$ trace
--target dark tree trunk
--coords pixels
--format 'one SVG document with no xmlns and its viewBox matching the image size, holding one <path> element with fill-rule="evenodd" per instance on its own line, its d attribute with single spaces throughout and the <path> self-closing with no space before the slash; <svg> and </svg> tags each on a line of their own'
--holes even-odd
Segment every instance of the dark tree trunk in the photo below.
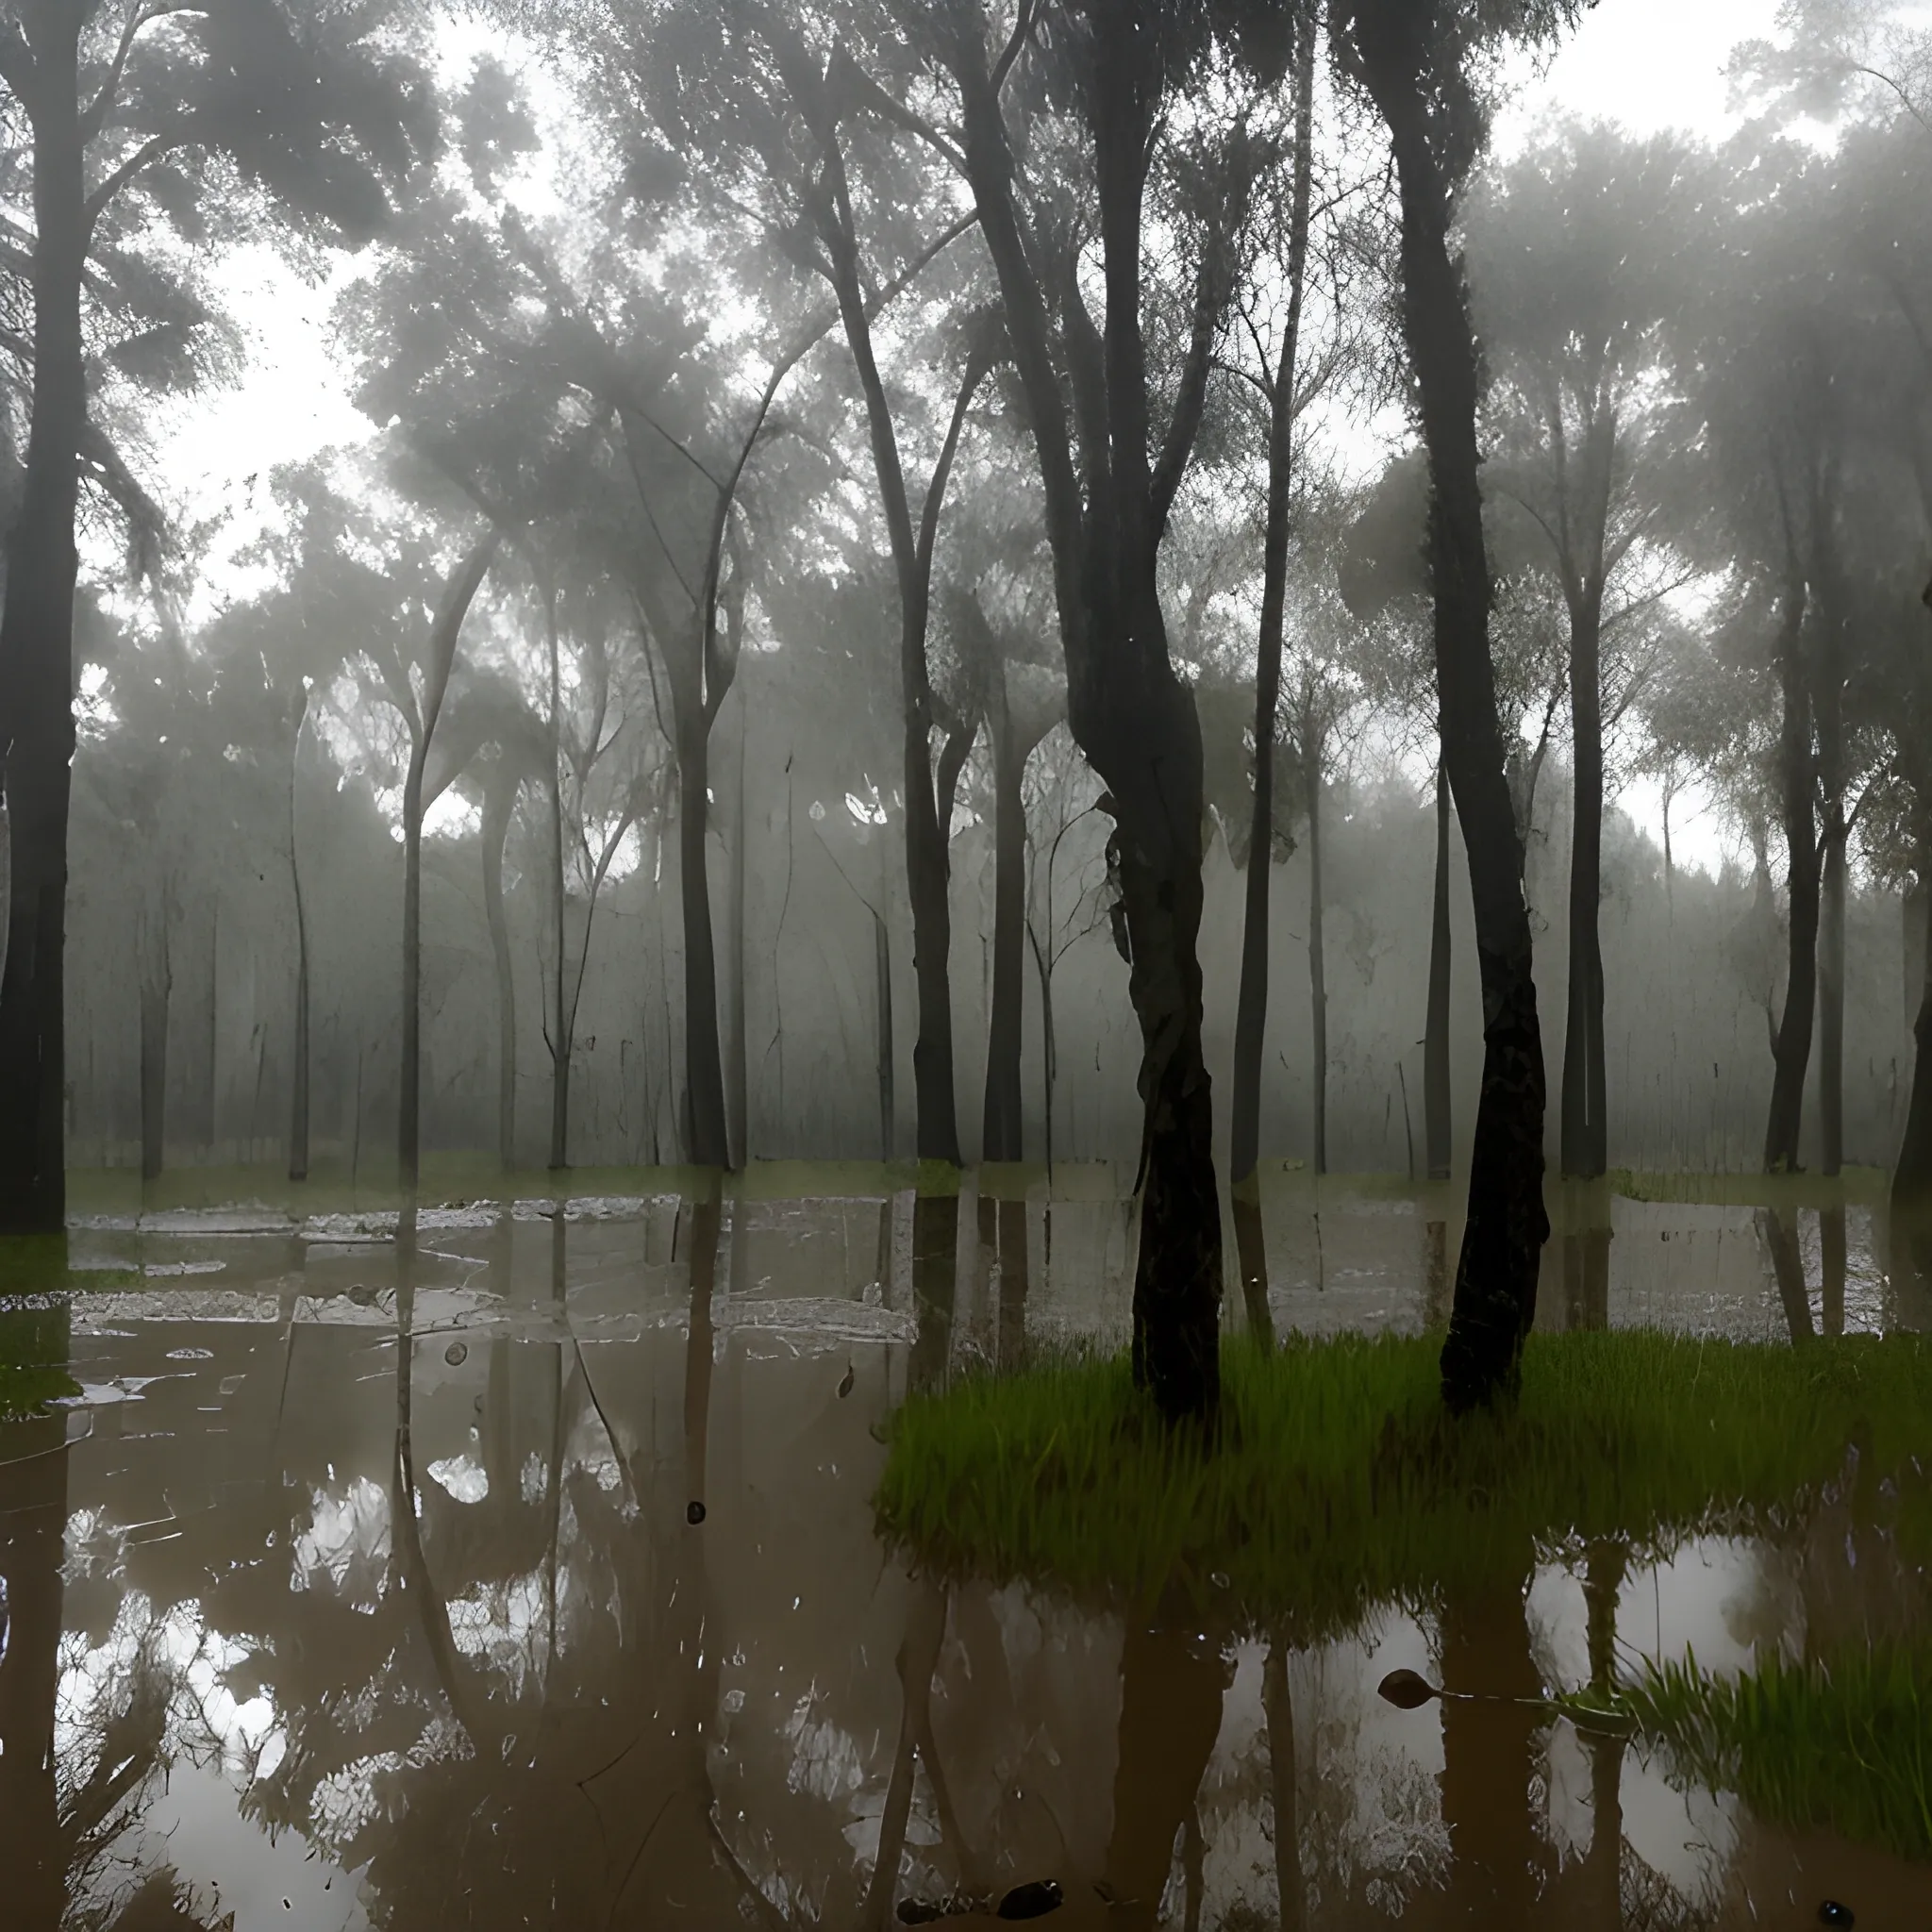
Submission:
<svg viewBox="0 0 1932 1932">
<path fill-rule="evenodd" d="M 1303 32 L 1295 59 L 1295 150 L 1287 267 L 1289 306 L 1270 396 L 1269 466 L 1256 692 L 1254 792 L 1244 901 L 1241 974 L 1238 991 L 1231 1106 L 1230 1171 L 1237 1186 L 1254 1174 L 1257 1158 L 1261 1069 L 1265 1046 L 1274 808 L 1274 770 L 1282 656 L 1291 491 L 1294 397 L 1311 194 L 1315 35 Z M 1245 1289 L 1251 1273 L 1238 1206 L 1237 1224 Z M 1259 1233 L 1257 1202 L 1250 1218 Z M 1255 1301 L 1249 1291 L 1251 1324 Z"/>
<path fill-rule="evenodd" d="M 678 758 L 680 893 L 685 942 L 686 1062 L 691 1124 L 691 1158 L 700 1166 L 722 1169 L 728 1165 L 729 1154 L 724 1110 L 714 948 L 708 867 L 708 727 L 704 723 L 681 729 Z"/>
<path fill-rule="evenodd" d="M 1780 628 L 1778 670 L 1782 711 L 1778 760 L 1782 820 L 1789 862 L 1788 980 L 1783 1012 L 1773 1041 L 1774 1070 L 1763 1158 L 1767 1173 L 1790 1173 L 1797 1171 L 1804 1091 L 1810 1052 L 1816 994 L 1816 958 L 1821 908 L 1820 851 L 1815 826 L 1813 797 L 1816 779 L 1809 691 L 1801 657 L 1805 602 L 1802 586 L 1788 589 Z"/>
<path fill-rule="evenodd" d="M 208 959 L 207 1025 L 206 1108 L 203 1119 L 202 1144 L 213 1160 L 218 1141 L 220 1021 L 219 991 L 219 890 L 210 908 L 210 937 Z"/>
<path fill-rule="evenodd" d="M 143 1181 L 158 1179 L 164 1166 L 167 1068 L 167 1040 L 172 975 L 168 912 L 165 904 L 154 927 L 143 941 L 140 994 L 140 1076 L 142 1174 Z"/>
<path fill-rule="evenodd" d="M 892 1006 L 891 965 L 889 925 L 882 910 L 874 911 L 875 989 L 875 1043 L 881 1161 L 890 1162 L 894 1156 L 895 1099 L 895 1051 Z"/>
<path fill-rule="evenodd" d="M 1848 1268 L 1848 1242 L 1847 1211 L 1842 1200 L 1824 1207 L 1820 1211 L 1821 1262 L 1821 1328 L 1825 1337 L 1840 1337 L 1844 1333 L 1845 1295 Z"/>
<path fill-rule="evenodd" d="M 78 9 L 46 7 L 26 14 L 34 74 L 30 103 L 35 231 L 31 269 L 34 354 L 30 427 L 20 498 L 8 537 L 4 610 L 0 610 L 0 729 L 10 856 L 5 966 L 0 975 L 0 1234 L 58 1232 L 64 1225 L 64 912 L 71 766 L 75 746 L 72 657 L 78 447 L 86 422 L 87 397 L 80 313 L 82 274 L 89 242 L 77 71 Z"/>
<path fill-rule="evenodd" d="M 1380 7 L 1355 26 L 1362 76 L 1391 130 L 1401 200 L 1405 335 L 1416 380 L 1431 476 L 1429 540 L 1443 754 L 1468 855 L 1485 1021 L 1485 1058 L 1474 1137 L 1467 1218 L 1441 1368 L 1444 1400 L 1455 1412 L 1491 1402 L 1516 1386 L 1522 1344 L 1533 1318 L 1541 1251 L 1550 1229 L 1542 1197 L 1545 1079 L 1518 831 L 1505 769 L 1489 640 L 1491 588 L 1483 531 L 1476 425 L 1480 373 L 1462 276 L 1449 246 L 1450 185 L 1431 142 L 1422 12 Z"/>
<path fill-rule="evenodd" d="M 1566 1030 L 1561 1095 L 1560 1166 L 1565 1177 L 1593 1179 L 1607 1170 L 1606 1061 L 1603 1019 L 1605 986 L 1600 937 L 1601 854 L 1604 802 L 1604 767 L 1601 696 L 1601 590 L 1593 584 L 1586 587 L 1571 608 L 1571 687 L 1574 790 L 1568 914 L 1569 948 Z"/>
<path fill-rule="evenodd" d="M 1201 1039 L 1202 745 L 1191 690 L 1173 669 L 1157 586 L 1157 554 L 1200 416 L 1214 330 L 1225 301 L 1226 237 L 1205 236 L 1188 361 L 1157 465 L 1151 459 L 1147 373 L 1141 320 L 1142 207 L 1160 75 L 1156 32 L 1101 34 L 1083 106 L 1095 148 L 1106 325 L 1097 332 L 1072 280 L 1055 293 L 1063 320 L 1058 347 L 1038 265 L 1023 240 L 1005 121 L 975 13 L 948 25 L 945 56 L 960 84 L 966 167 L 1000 286 L 1007 331 L 1039 457 L 1069 686 L 1069 727 L 1107 789 L 1130 960 L 1130 992 L 1141 1031 L 1141 1235 L 1134 1291 L 1134 1374 L 1168 1420 L 1209 1420 L 1218 1412 L 1221 1220 L 1212 1159 L 1212 1108 Z M 1079 425 L 1080 468 L 1075 467 L 1068 408 Z"/>
<path fill-rule="evenodd" d="M 1004 664 L 995 659 L 990 673 L 991 702 L 990 737 L 994 777 L 994 907 L 991 987 L 981 1158 L 990 1161 L 1018 1161 L 1024 1158 L 1022 1098 L 1022 1040 L 1025 905 L 1025 811 L 1022 786 L 1030 744 L 1012 720 L 1007 699 Z"/>
<path fill-rule="evenodd" d="M 1450 834 L 1453 809 L 1445 764 L 1439 758 L 1436 778 L 1436 832 L 1431 935 L 1426 1002 L 1424 1070 L 1426 1162 L 1429 1180 L 1445 1182 L 1450 1178 L 1453 1154 L 1450 1042 L 1453 943 L 1450 918 Z"/>
<path fill-rule="evenodd" d="M 1321 799 L 1323 756 L 1319 732 L 1309 727 L 1314 746 L 1305 761 L 1309 866 L 1308 955 L 1310 988 L 1312 1092 L 1312 1169 L 1320 1176 L 1327 1173 L 1326 1105 L 1327 1042 L 1323 878 L 1321 842 Z"/>
<path fill-rule="evenodd" d="M 498 1102 L 497 1137 L 500 1166 L 507 1173 L 514 1168 L 517 1061 L 517 1040 L 513 966 L 503 885 L 503 855 L 522 780 L 506 757 L 491 772 L 486 787 L 481 827 L 484 904 L 496 983 L 498 1013 Z"/>
<path fill-rule="evenodd" d="M 1823 856 L 1818 958 L 1820 1171 L 1824 1176 L 1837 1177 L 1843 1163 L 1843 1087 L 1847 867 L 1846 860 L 1847 837 L 1841 808 L 1830 804 Z"/>
<path fill-rule="evenodd" d="M 1808 1294 L 1794 1211 L 1774 1206 L 1761 1208 L 1756 1212 L 1759 1234 L 1772 1262 L 1774 1281 L 1786 1321 L 1790 1340 L 1796 1345 L 1814 1338 Z"/>
<path fill-rule="evenodd" d="M 297 708 L 290 768 L 289 856 L 297 950 L 289 1153 L 289 1178 L 292 1184 L 307 1181 L 309 1162 L 310 1091 L 310 988 L 308 941 L 297 841 L 297 809 L 296 788 L 302 728 L 308 706 L 308 692 L 305 687 Z"/>
<path fill-rule="evenodd" d="M 421 1059 L 421 853 L 425 771 L 435 726 L 447 688 L 462 622 L 493 558 L 497 539 L 492 531 L 473 547 L 447 583 L 432 626 L 427 652 L 428 675 L 421 719 L 415 722 L 403 801 L 404 851 L 403 974 L 398 1117 L 398 1178 L 405 1194 L 412 1198 L 419 1179 Z"/>
<path fill-rule="evenodd" d="M 932 555 L 939 513 L 968 405 L 989 364 L 979 354 L 970 358 L 916 528 L 889 401 L 876 361 L 843 165 L 835 138 L 824 142 L 828 187 L 819 221 L 842 324 L 866 405 L 868 429 L 893 560 L 900 608 L 899 667 L 907 873 L 913 933 L 917 1023 L 914 1052 L 917 1157 L 959 1165 L 949 968 L 950 934 L 948 828 L 941 819 L 932 757 L 933 708 L 926 655 Z"/>
<path fill-rule="evenodd" d="M 546 786 L 551 809 L 552 858 L 553 989 L 550 1018 L 553 1075 L 548 1169 L 556 1174 L 568 1165 L 569 1084 L 574 1047 L 574 1003 L 567 1002 L 567 885 L 562 792 L 559 643 L 553 590 L 546 598 L 548 644 L 550 739 Z"/>
<path fill-rule="evenodd" d="M 748 843 L 746 788 L 748 742 L 747 699 L 741 685 L 738 695 L 738 726 L 734 778 L 734 806 L 728 883 L 728 1065 L 726 1074 L 727 1138 L 732 1162 L 739 1171 L 749 1165 L 748 1121 L 748 1044 L 746 1035 L 746 963 L 745 949 Z"/>
<path fill-rule="evenodd" d="M 1917 1010 L 1913 1025 L 1914 1046 L 1913 1071 L 1906 1124 L 1890 1189 L 1893 1208 L 1915 1208 L 1932 1201 L 1932 892 L 1921 887 L 1918 908 L 1923 924 Z"/>
</svg>

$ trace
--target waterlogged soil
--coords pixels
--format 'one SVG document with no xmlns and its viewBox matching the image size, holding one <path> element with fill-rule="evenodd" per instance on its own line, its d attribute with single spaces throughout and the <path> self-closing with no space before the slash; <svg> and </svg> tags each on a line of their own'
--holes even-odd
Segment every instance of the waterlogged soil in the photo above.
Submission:
<svg viewBox="0 0 1932 1932">
<path fill-rule="evenodd" d="M 1932 1869 L 1754 1818 L 1732 1796 L 1674 1782 L 1668 1763 L 1509 1702 L 1690 1651 L 1707 1669 L 1897 1626 L 1914 1601 L 1865 1529 L 1824 1504 L 1777 1541 L 1706 1538 L 1648 1563 L 1607 1544 L 1544 1552 L 1530 1574 L 1422 1619 L 1390 1608 L 1350 1640 L 1309 1646 L 1174 1603 L 1126 1610 L 911 1575 L 873 1533 L 883 1425 L 912 1376 L 1057 1337 L 1124 1334 L 1127 1215 L 1111 1198 L 1031 1203 L 1024 1275 L 968 1188 L 951 1283 L 914 1294 L 911 1196 L 742 1201 L 702 1211 L 671 1196 L 469 1204 L 422 1212 L 412 1250 L 380 1211 L 297 1219 L 277 1208 L 99 1216 L 71 1236 L 72 1290 L 0 1307 L 7 1345 L 63 1358 L 82 1393 L 48 1418 L 0 1425 L 0 1859 L 8 1932 L 90 1925 L 353 1928 L 887 1926 L 907 1899 L 979 1907 L 945 1924 L 978 1924 L 1012 1887 L 1053 1882 L 1062 1927 L 1814 1926 L 1828 1898 L 1874 1929 L 1932 1924 Z M 1762 1340 L 1798 1321 L 1752 1208 L 1615 1201 L 1602 1234 L 1552 1242 L 1541 1324 L 1648 1322 Z M 1283 1190 L 1267 1207 L 1275 1329 L 1421 1328 L 1443 1294 L 1429 1196 Z M 1841 1278 L 1815 1215 L 1796 1215 L 1808 1323 L 1824 1331 L 1922 1326 L 1923 1291 L 1886 1265 L 1884 1230 L 1852 1206 Z M 1398 1667 L 1477 1698 L 1396 1710 L 1374 1689 Z"/>
</svg>

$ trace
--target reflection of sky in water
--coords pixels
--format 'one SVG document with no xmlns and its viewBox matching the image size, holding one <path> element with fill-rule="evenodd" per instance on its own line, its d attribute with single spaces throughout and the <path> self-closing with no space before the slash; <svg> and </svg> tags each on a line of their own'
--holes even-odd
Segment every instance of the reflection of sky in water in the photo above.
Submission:
<svg viewBox="0 0 1932 1932">
<path fill-rule="evenodd" d="M 725 1208 L 713 1298 L 705 1530 L 684 1526 L 690 1221 L 667 1202 L 582 1204 L 568 1217 L 559 1306 L 554 1225 L 539 1208 L 450 1210 L 422 1257 L 410 1355 L 417 1525 L 459 1668 L 505 1732 L 528 1737 L 540 1699 L 584 1725 L 586 1764 L 668 1748 L 649 1727 L 676 1696 L 683 1591 L 701 1591 L 709 1667 L 704 1763 L 726 1840 L 768 1898 L 812 1899 L 839 1872 L 859 1884 L 877 1853 L 901 1717 L 896 1663 L 912 1587 L 873 1541 L 869 1491 L 884 1453 L 869 1431 L 905 1387 L 912 1318 L 910 1197 Z M 441 1703 L 394 1546 L 395 1297 L 375 1217 L 341 1217 L 307 1242 L 261 1228 L 222 1236 L 184 1217 L 171 1230 L 91 1229 L 96 1259 L 150 1271 L 140 1292 L 75 1298 L 74 1360 L 96 1435 L 70 1451 L 70 1615 L 100 1589 L 121 1593 L 105 1639 L 68 1634 L 57 1747 L 75 1767 L 142 1641 L 171 1675 L 175 1736 L 195 1746 L 139 1834 L 248 1923 L 358 1929 L 368 1922 L 341 1864 L 408 1827 L 408 1793 L 480 1762 Z M 1013 1875 L 1100 1871 L 1109 1848 L 1123 1624 L 1021 1587 L 955 1591 L 931 1694 L 932 1723 L 969 1835 L 1010 1858 Z M 1432 1623 L 1388 1611 L 1357 1637 L 1291 1651 L 1286 1668 L 1311 1905 L 1360 1895 L 1388 1910 L 1447 1869 L 1440 1711 L 1398 1712 L 1374 1694 L 1386 1671 L 1440 1667 Z M 1275 1320 L 1312 1332 L 1420 1325 L 1425 1222 L 1415 1202 L 1294 1179 L 1267 1203 Z M 1751 1540 L 1705 1538 L 1624 1577 L 1616 1609 L 1621 1660 L 1685 1655 L 1724 1671 L 1802 1637 L 1805 1601 L 1792 1559 Z M 1783 1319 L 1750 1210 L 1615 1203 L 1608 1313 L 1738 1335 L 1781 1335 Z M 1265 1634 L 1238 1644 L 1200 1799 L 1208 1925 L 1243 1907 L 1272 1919 L 1275 1888 Z M 1030 1214 L 1027 1333 L 1124 1335 L 1129 1223 L 1118 1201 L 1089 1197 Z M 1660 1765 L 1628 1756 L 1622 1769 L 1623 1832 L 1632 1854 L 1688 1898 L 1711 1890 L 1744 1832 L 1733 1802 L 1673 1790 Z M 1591 1756 L 1562 1724 L 1539 1734 L 1540 1829 L 1554 1857 L 1574 1864 L 1592 1842 Z M 1554 1685 L 1589 1675 L 1580 1573 L 1545 1559 L 1527 1604 L 1536 1669 Z M 282 1779 L 314 1700 L 327 1699 L 338 1757 L 294 1792 L 303 1827 L 275 1845 L 238 1809 L 250 1776 Z M 265 1628 L 207 1629 L 213 1579 L 260 1561 L 310 1607 Z M 1001 1304 L 970 1199 L 961 1202 L 955 1353 L 990 1349 Z M 908 1885 L 953 1882 L 939 1793 L 922 1768 L 904 1831 Z M 1848 1214 L 1847 1329 L 1890 1319 L 1869 1211 Z M 353 1611 L 375 1648 L 338 1683 L 326 1643 L 295 1664 L 286 1651 L 316 1610 Z M 621 1765 L 597 1818 L 648 1815 Z M 1819 1320 L 1816 1216 L 1799 1222 Z M 225 1241 L 220 1290 L 202 1280 Z"/>
</svg>

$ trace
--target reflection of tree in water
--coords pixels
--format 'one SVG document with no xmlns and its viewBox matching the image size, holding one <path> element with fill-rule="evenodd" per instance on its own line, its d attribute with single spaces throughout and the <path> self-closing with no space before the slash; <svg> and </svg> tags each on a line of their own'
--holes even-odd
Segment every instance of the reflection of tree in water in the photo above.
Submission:
<svg viewBox="0 0 1932 1932">
<path fill-rule="evenodd" d="M 66 1906 L 59 1918 L 60 1932 L 163 1932 L 233 1928 L 233 1914 L 221 1919 L 147 1842 L 142 1817 L 175 1764 L 220 1762 L 224 1741 L 204 1700 L 213 1694 L 222 1646 L 204 1636 L 192 1605 L 159 1617 L 138 1596 L 127 1598 L 105 1643 L 92 1647 L 84 1632 L 65 1637 L 61 1644 L 61 1682 L 56 1710 L 57 1866 L 65 1874 Z"/>
</svg>

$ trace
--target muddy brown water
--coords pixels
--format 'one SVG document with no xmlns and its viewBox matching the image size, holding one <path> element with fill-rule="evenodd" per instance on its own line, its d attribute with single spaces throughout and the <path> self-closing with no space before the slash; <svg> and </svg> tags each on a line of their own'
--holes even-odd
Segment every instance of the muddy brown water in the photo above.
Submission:
<svg viewBox="0 0 1932 1932">
<path fill-rule="evenodd" d="M 406 1263 L 388 1219 L 244 1209 L 100 1220 L 72 1235 L 73 1265 L 123 1271 L 115 1287 L 0 1311 L 56 1337 L 84 1394 L 50 1419 L 0 1428 L 0 1923 L 12 1932 L 106 1927 L 884 1927 L 904 1898 L 996 1899 L 1011 1885 L 1054 1879 L 1061 1927 L 1811 1926 L 1829 1897 L 1872 1929 L 1932 1926 L 1932 1869 L 1755 1820 L 1733 1796 L 1674 1783 L 1667 1765 L 1513 1705 L 1467 1701 L 1400 1712 L 1374 1693 L 1385 1672 L 1406 1666 L 1460 1691 L 1528 1696 L 1651 1655 L 1733 1670 L 1823 1625 L 1890 1615 L 1880 1562 L 1857 1568 L 1857 1525 L 1823 1522 L 1805 1544 L 1706 1538 L 1648 1567 L 1603 1546 L 1550 1554 L 1525 1582 L 1424 1623 L 1391 1609 L 1349 1640 L 1317 1645 L 1074 1604 L 1021 1584 L 941 1586 L 910 1574 L 874 1537 L 878 1424 L 905 1393 L 922 1307 L 911 1291 L 911 1196 L 723 1203 L 713 1251 L 677 1198 L 490 1203 L 424 1211 Z M 1753 1338 L 1785 1335 L 1798 1317 L 1752 1209 L 1613 1203 L 1609 1241 L 1553 1242 L 1539 1324 L 1653 1323 Z M 998 1263 L 998 1218 L 963 1202 L 947 1354 L 1007 1357 L 1020 1338 L 1123 1333 L 1127 1217 L 1119 1202 L 1031 1203 L 1025 1269 Z M 1337 1191 L 1270 1214 L 1271 1307 L 1277 1331 L 1423 1327 L 1438 1301 L 1426 1200 Z M 1822 1282 L 1816 1223 L 1797 1218 L 1808 1320 L 1824 1331 L 1923 1326 L 1918 1289 L 1885 1267 L 1883 1231 L 1851 1208 L 1842 1283 Z"/>
</svg>

